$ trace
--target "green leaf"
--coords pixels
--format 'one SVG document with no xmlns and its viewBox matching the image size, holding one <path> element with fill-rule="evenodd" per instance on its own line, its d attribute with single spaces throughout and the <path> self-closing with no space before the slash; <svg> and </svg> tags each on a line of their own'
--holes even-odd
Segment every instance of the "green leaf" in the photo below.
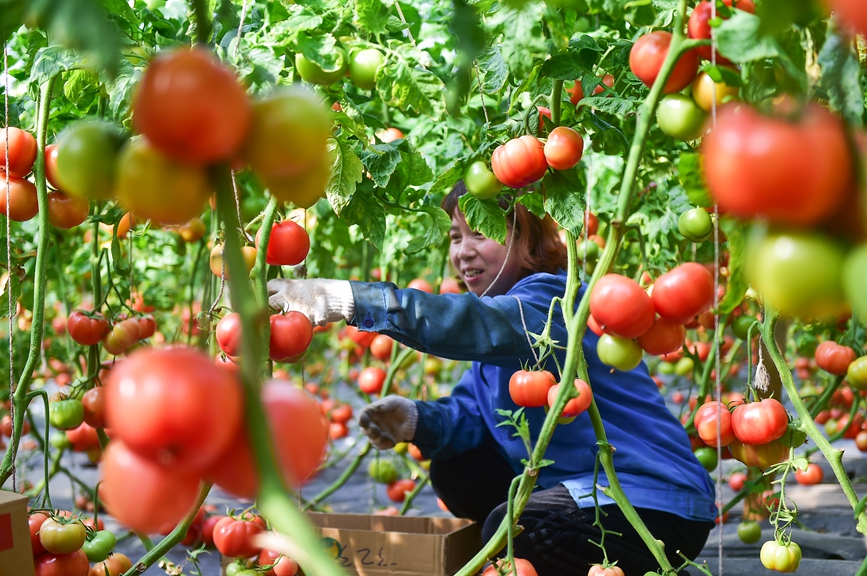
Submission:
<svg viewBox="0 0 867 576">
<path fill-rule="evenodd" d="M 73 70 L 64 77 L 63 92 L 64 96 L 73 103 L 77 103 L 83 92 L 89 87 L 98 86 L 99 78 L 95 72 L 88 70 Z"/>
<path fill-rule="evenodd" d="M 721 229 L 725 232 L 727 239 L 730 256 L 727 267 L 729 275 L 724 301 L 720 303 L 720 313 L 725 314 L 730 313 L 741 304 L 749 286 L 744 271 L 747 254 L 747 232 L 744 224 L 736 220 L 728 218 L 722 218 L 720 224 Z"/>
<path fill-rule="evenodd" d="M 31 69 L 30 82 L 35 86 L 40 86 L 52 77 L 62 72 L 79 67 L 81 58 L 71 51 L 59 46 L 55 45 L 39 49 L 34 58 L 33 65 Z"/>
<path fill-rule="evenodd" d="M 491 47 L 480 55 L 477 60 L 479 72 L 483 75 L 482 84 L 482 90 L 487 94 L 493 94 L 499 92 L 505 85 L 508 78 L 508 67 L 498 47 Z"/>
<path fill-rule="evenodd" d="M 133 26 L 138 26 L 140 21 L 135 11 L 130 6 L 128 2 L 124 0 L 100 0 L 103 7 L 108 14 L 120 19 Z"/>
<path fill-rule="evenodd" d="M 717 31 L 716 35 L 720 52 L 733 61 L 744 62 L 780 56 L 781 52 L 775 39 L 771 36 L 761 35 L 759 31 L 762 21 L 756 16 L 741 10 L 734 10 L 732 17 L 724 21 Z"/>
<path fill-rule="evenodd" d="M 117 236 L 117 228 L 118 224 L 115 224 L 114 233 L 112 236 L 111 247 L 111 255 L 114 273 L 121 276 L 127 276 L 131 270 L 128 258 L 124 258 L 121 250 L 120 241 Z"/>
<path fill-rule="evenodd" d="M 406 249 L 406 252 L 412 254 L 433 246 L 440 244 L 447 235 L 451 226 L 451 219 L 447 213 L 439 207 L 431 206 L 423 206 L 422 209 L 430 216 L 431 226 L 424 228 L 424 233 L 420 236 L 415 236 L 410 242 Z"/>
<path fill-rule="evenodd" d="M 126 117 L 131 104 L 132 95 L 137 84 L 143 75 L 142 71 L 133 67 L 131 63 L 123 59 L 120 63 L 118 75 L 112 80 L 106 80 L 106 86 L 109 96 L 109 109 L 115 118 L 121 118 Z"/>
<path fill-rule="evenodd" d="M 361 152 L 360 157 L 362 162 L 376 185 L 382 187 L 386 187 L 397 166 L 402 160 L 398 145 L 394 142 L 386 143 L 373 145 Z"/>
<path fill-rule="evenodd" d="M 545 195 L 544 206 L 547 213 L 562 227 L 577 235 L 582 229 L 585 204 L 585 185 L 576 169 L 565 171 L 556 170 L 547 173 L 542 182 L 542 189 Z"/>
<path fill-rule="evenodd" d="M 460 197 L 459 204 L 460 208 L 471 230 L 478 232 L 490 239 L 504 244 L 507 236 L 507 226 L 504 212 L 494 199 L 480 200 L 469 194 Z"/>
<path fill-rule="evenodd" d="M 533 193 L 527 193 L 518 197 L 517 202 L 525 206 L 528 210 L 539 218 L 543 218 L 546 214 L 543 197 L 539 194 Z"/>
<path fill-rule="evenodd" d="M 312 61 L 319 65 L 326 72 L 333 72 L 339 69 L 344 63 L 342 58 L 338 61 L 339 54 L 335 49 L 337 43 L 334 37 L 330 34 L 322 34 L 310 35 L 306 33 L 302 33 L 298 35 L 297 41 L 298 49 L 307 59 Z"/>
<path fill-rule="evenodd" d="M 360 159 L 356 156 L 353 145 L 349 143 L 347 133 L 342 132 L 338 135 L 328 139 L 327 149 L 332 156 L 331 174 L 326 187 L 327 197 L 335 213 L 340 215 L 347 206 L 356 190 L 357 184 L 362 181 L 364 167 Z"/>
<path fill-rule="evenodd" d="M 3 274 L 0 278 L 0 318 L 8 318 L 10 298 L 12 301 L 12 305 L 13 315 L 16 308 L 15 304 L 20 296 L 21 292 L 20 280 L 16 270 L 11 274 Z M 5 252 L 5 243 L 4 245 L 4 254 Z M 8 355 L 8 347 L 6 351 Z"/>
<path fill-rule="evenodd" d="M 277 23 L 274 27 L 274 31 L 280 33 L 295 33 L 303 31 L 316 29 L 322 24 L 323 20 L 322 16 L 316 14 L 306 7 L 294 4 L 291 8 L 291 15 L 286 19 Z"/>
<path fill-rule="evenodd" d="M 453 187 L 463 176 L 465 168 L 463 162 L 458 162 L 438 177 L 430 188 L 429 193 L 433 195 L 447 194 Z"/>
<path fill-rule="evenodd" d="M 586 70 L 578 55 L 573 53 L 566 53 L 553 56 L 544 62 L 539 73 L 543 76 L 554 79 L 569 80 L 573 80 L 581 77 Z"/>
<path fill-rule="evenodd" d="M 376 89 L 385 103 L 405 111 L 411 108 L 422 114 L 438 118 L 442 115 L 445 109 L 444 84 L 437 76 L 428 70 L 416 67 L 411 67 L 402 59 L 391 58 L 377 71 L 376 80 Z"/>
<path fill-rule="evenodd" d="M 492 27 L 503 36 L 499 48 L 513 78 L 522 79 L 529 75 L 535 64 L 536 59 L 545 57 L 547 53 L 547 48 L 540 24 L 544 10 L 544 3 L 530 3 L 521 10 L 505 7 L 500 10 L 491 20 Z"/>
<path fill-rule="evenodd" d="M 599 96 L 588 96 L 581 100 L 578 105 L 598 110 L 607 113 L 620 116 L 624 116 L 637 108 L 641 101 L 634 99 L 626 99 L 617 97 Z"/>
<path fill-rule="evenodd" d="M 656 19 L 657 15 L 652 0 L 632 0 L 624 3 L 625 15 L 626 21 L 636 27 L 652 25 Z"/>
<path fill-rule="evenodd" d="M 699 207 L 707 207 L 713 204 L 703 178 L 701 164 L 702 160 L 700 155 L 696 153 L 682 153 L 677 161 L 678 178 L 692 204 Z"/>
<path fill-rule="evenodd" d="M 851 47 L 851 41 L 834 33 L 832 25 L 829 23 L 829 33 L 823 46 L 818 56 L 818 63 L 822 69 L 820 84 L 827 93 L 832 109 L 840 113 L 850 125 L 861 126 L 864 109 L 864 95 L 861 88 L 860 79 L 860 65 Z"/>
<path fill-rule="evenodd" d="M 382 206 L 367 188 L 358 188 L 345 210 L 341 215 L 349 224 L 357 224 L 364 238 L 371 242 L 378 250 L 382 250 L 385 237 L 386 225 L 386 214 Z"/>
<path fill-rule="evenodd" d="M 356 0 L 355 7 L 355 22 L 357 26 L 363 30 L 375 35 L 379 35 L 388 32 L 388 24 L 390 15 L 387 7 L 379 0 Z"/>
</svg>

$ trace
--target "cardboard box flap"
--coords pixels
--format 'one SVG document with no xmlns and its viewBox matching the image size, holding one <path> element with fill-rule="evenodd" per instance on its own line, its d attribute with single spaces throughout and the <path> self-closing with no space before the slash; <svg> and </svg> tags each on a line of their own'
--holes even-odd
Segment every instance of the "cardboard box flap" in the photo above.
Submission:
<svg viewBox="0 0 867 576">
<path fill-rule="evenodd" d="M 378 532 L 395 532 L 413 534 L 442 535 L 450 534 L 470 525 L 472 521 L 458 518 L 381 516 L 354 514 L 338 514 L 308 513 L 309 517 L 316 526 L 322 528 L 334 528 Z"/>
</svg>

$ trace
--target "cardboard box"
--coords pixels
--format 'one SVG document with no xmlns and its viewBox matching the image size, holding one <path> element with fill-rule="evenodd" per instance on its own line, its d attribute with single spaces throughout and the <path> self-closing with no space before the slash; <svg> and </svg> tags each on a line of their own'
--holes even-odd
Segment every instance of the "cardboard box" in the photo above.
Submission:
<svg viewBox="0 0 867 576">
<path fill-rule="evenodd" d="M 32 575 L 35 571 L 30 540 L 30 535 L 27 509 L 28 499 L 22 495 L 0 489 L 0 576 Z"/>
</svg>

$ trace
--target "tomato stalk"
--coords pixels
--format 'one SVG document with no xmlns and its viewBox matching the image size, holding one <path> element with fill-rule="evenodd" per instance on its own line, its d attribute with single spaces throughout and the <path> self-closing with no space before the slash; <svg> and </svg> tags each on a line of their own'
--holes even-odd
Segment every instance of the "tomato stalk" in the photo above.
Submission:
<svg viewBox="0 0 867 576">
<path fill-rule="evenodd" d="M 341 488 L 355 472 L 369 453 L 371 449 L 371 445 L 365 441 L 364 446 L 345 470 L 333 483 L 317 495 L 309 502 L 307 507 L 311 507 L 315 506 L 327 498 Z"/>
<path fill-rule="evenodd" d="M 560 79 L 554 80 L 550 102 L 551 105 L 552 121 L 555 127 L 560 125 L 562 100 L 562 90 L 564 81 Z"/>
<path fill-rule="evenodd" d="M 399 515 L 405 515 L 414 500 L 430 480 L 429 475 L 426 475 L 417 482 L 414 489 L 406 494 L 404 501 L 399 511 Z"/>
<path fill-rule="evenodd" d="M 762 327 L 762 337 L 771 358 L 776 366 L 784 387 L 801 421 L 801 427 L 821 451 L 830 465 L 842 489 L 853 509 L 857 509 L 859 500 L 842 464 L 842 450 L 834 449 L 818 428 L 806 406 L 799 395 L 791 373 L 774 338 L 774 331 L 779 318 L 779 312 L 766 303 Z M 862 507 L 856 517 L 857 523 L 857 530 L 863 534 L 867 534 L 867 514 Z"/>
<path fill-rule="evenodd" d="M 45 169 L 45 148 L 51 105 L 51 95 L 57 78 L 55 74 L 41 86 L 39 95 L 37 123 L 37 156 L 35 164 L 35 181 L 37 192 L 39 230 L 34 275 L 34 299 L 28 356 L 16 388 L 12 394 L 13 418 L 13 431 L 9 446 L 0 465 L 0 486 L 4 485 L 12 474 L 20 440 L 28 401 L 28 390 L 36 364 L 41 356 L 41 349 L 44 326 L 44 307 L 47 279 L 47 262 L 49 255 L 50 227 Z"/>
</svg>

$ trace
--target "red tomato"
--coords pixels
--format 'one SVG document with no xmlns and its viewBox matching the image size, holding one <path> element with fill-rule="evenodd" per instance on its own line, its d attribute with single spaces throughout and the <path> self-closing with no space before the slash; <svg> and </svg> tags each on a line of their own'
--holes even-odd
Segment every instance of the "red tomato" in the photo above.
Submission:
<svg viewBox="0 0 867 576">
<path fill-rule="evenodd" d="M 33 218 L 38 212 L 38 205 L 36 187 L 29 181 L 23 178 L 15 177 L 9 177 L 9 208 L 7 213 L 5 176 L 4 178 L 0 172 L 0 181 L 2 181 L 2 191 L 0 191 L 0 214 L 7 215 L 11 221 L 22 222 L 27 221 Z"/>
<path fill-rule="evenodd" d="M 119 552 L 115 552 L 102 562 L 96 563 L 92 566 L 88 576 L 120 576 L 126 573 L 133 566 L 132 561 L 124 554 Z"/>
<path fill-rule="evenodd" d="M 394 343 L 394 340 L 387 336 L 379 333 L 372 341 L 370 345 L 370 349 L 371 355 L 380 360 L 385 361 L 390 360 Z"/>
<path fill-rule="evenodd" d="M 275 361 L 283 361 L 297 357 L 303 354 L 309 346 L 313 336 L 312 325 L 307 317 L 303 313 L 296 311 L 290 311 L 285 314 L 275 314 L 270 317 L 270 330 L 269 357 Z"/>
<path fill-rule="evenodd" d="M 281 266 L 286 265 L 293 266 L 299 264 L 307 257 L 310 247 L 309 235 L 305 229 L 292 220 L 284 220 L 273 224 L 266 255 L 266 262 L 270 265 Z M 256 237 L 256 248 L 259 244 L 260 230 Z"/>
<path fill-rule="evenodd" d="M 544 155 L 549 166 L 557 170 L 568 170 L 575 166 L 580 160 L 583 154 L 584 144 L 583 139 L 579 133 L 571 128 L 563 126 L 558 126 L 551 131 L 544 146 Z"/>
<path fill-rule="evenodd" d="M 537 110 L 539 114 L 539 124 L 540 128 L 544 127 L 544 122 L 543 118 L 546 117 L 551 121 L 553 121 L 551 110 L 549 108 L 541 106 L 537 106 Z"/>
<path fill-rule="evenodd" d="M 735 440 L 735 436 L 732 425 L 732 416 L 726 405 L 720 402 L 707 402 L 700 407 L 696 413 L 694 423 L 699 436 L 710 447 L 727 446 Z"/>
<path fill-rule="evenodd" d="M 332 409 L 330 417 L 332 422 L 339 423 L 345 423 L 352 419 L 353 414 L 353 410 L 350 404 L 342 404 Z"/>
<path fill-rule="evenodd" d="M 413 491 L 417 485 L 412 479 L 400 479 L 388 485 L 386 490 L 388 498 L 397 503 L 402 503 L 406 498 L 406 494 Z"/>
<path fill-rule="evenodd" d="M 594 333 L 598 336 L 602 336 L 604 333 L 602 329 L 591 313 L 588 318 L 587 327 Z"/>
<path fill-rule="evenodd" d="M 675 322 L 684 324 L 708 309 L 713 304 L 713 295 L 714 283 L 712 274 L 702 265 L 692 262 L 688 262 L 673 269 L 659 277 L 654 283 L 651 297 L 654 308 L 660 316 Z"/>
<path fill-rule="evenodd" d="M 672 36 L 669 32 L 658 31 L 644 35 L 637 40 L 631 49 L 629 61 L 632 72 L 648 87 L 652 87 L 656 80 L 664 61 L 667 56 Z M 675 65 L 666 83 L 663 91 L 667 94 L 678 92 L 690 85 L 697 75 L 699 62 L 698 53 L 693 49 L 683 54 Z"/>
<path fill-rule="evenodd" d="M 548 167 L 542 143 L 532 135 L 524 135 L 496 148 L 491 159 L 492 169 L 497 179 L 505 185 L 512 188 L 522 188 L 542 178 Z"/>
<path fill-rule="evenodd" d="M 433 289 L 429 282 L 422 278 L 416 278 L 410 282 L 406 288 L 419 290 L 425 292 L 429 294 L 433 294 Z"/>
<path fill-rule="evenodd" d="M 49 185 L 55 189 L 61 189 L 57 172 L 57 158 L 58 144 L 50 144 L 45 147 L 44 155 L 46 160 L 45 175 Z"/>
<path fill-rule="evenodd" d="M 215 525 L 213 533 L 214 543 L 219 552 L 228 558 L 249 558 L 257 554 L 259 548 L 252 543 L 252 538 L 264 531 L 264 525 L 260 519 L 236 519 L 228 516 L 223 518 Z"/>
<path fill-rule="evenodd" d="M 355 326 L 347 325 L 345 329 L 346 331 L 346 335 L 354 342 L 363 348 L 369 347 L 374 338 L 378 335 L 374 332 L 363 332 L 358 330 Z"/>
<path fill-rule="evenodd" d="M 392 142 L 399 139 L 403 139 L 404 135 L 401 130 L 394 127 L 390 127 L 386 129 L 376 132 L 376 136 L 384 143 Z"/>
<path fill-rule="evenodd" d="M 595 235 L 598 231 L 599 225 L 599 220 L 597 216 L 588 210 L 584 214 L 584 228 L 583 232 L 588 238 Z"/>
<path fill-rule="evenodd" d="M 123 525 L 145 534 L 154 533 L 165 523 L 177 524 L 194 504 L 199 490 L 200 478 L 197 474 L 185 475 L 176 470 L 165 468 L 135 454 L 119 439 L 114 439 L 105 453 L 102 466 L 102 482 L 100 486 L 100 496 L 110 513 Z"/>
<path fill-rule="evenodd" d="M 786 459 L 789 454 L 789 447 L 779 440 L 772 441 L 765 444 L 752 446 L 744 444 L 736 440 L 729 445 L 729 449 L 734 457 L 734 458 L 748 466 L 757 467 L 762 469 L 766 469 Z"/>
<path fill-rule="evenodd" d="M 821 483 L 824 476 L 823 470 L 817 463 L 809 463 L 805 471 L 796 470 L 795 474 L 795 478 L 798 483 L 802 485 L 813 485 Z"/>
<path fill-rule="evenodd" d="M 685 340 L 686 330 L 684 326 L 680 323 L 660 317 L 656 319 L 650 328 L 638 338 L 638 342 L 644 351 L 652 355 L 660 355 L 669 354 L 681 349 Z"/>
<path fill-rule="evenodd" d="M 439 291 L 440 294 L 461 294 L 462 292 L 458 281 L 451 277 L 447 277 L 442 280 Z"/>
<path fill-rule="evenodd" d="M 856 358 L 856 353 L 852 348 L 838 344 L 832 341 L 825 341 L 820 343 L 815 352 L 815 360 L 818 367 L 832 374 L 841 376 L 846 374 L 849 366 Z"/>
<path fill-rule="evenodd" d="M 573 105 L 577 105 L 584 97 L 583 89 L 581 79 L 579 78 L 574 81 L 571 86 L 564 85 L 564 91 L 570 95 L 570 101 Z"/>
<path fill-rule="evenodd" d="M 251 107 L 244 89 L 233 72 L 221 63 L 208 49 L 198 47 L 173 50 L 160 54 L 150 64 L 138 86 L 133 105 L 133 123 L 136 129 L 166 155 L 183 162 L 199 164 L 206 164 L 234 157 L 247 136 L 251 120 Z"/>
<path fill-rule="evenodd" d="M 654 324 L 654 308 L 651 299 L 641 287 L 634 281 L 624 276 L 616 274 L 606 274 L 597 283 L 593 290 L 590 300 L 590 312 L 604 332 L 625 338 L 638 338 Z"/>
<path fill-rule="evenodd" d="M 734 472 L 729 478 L 728 484 L 733 491 L 738 492 L 744 488 L 747 478 L 746 474 L 739 472 Z"/>
<path fill-rule="evenodd" d="M 598 564 L 594 564 L 596 565 L 592 565 L 588 572 L 588 576 L 624 576 L 623 570 L 618 566 L 611 566 L 606 568 Z"/>
<path fill-rule="evenodd" d="M 47 553 L 35 558 L 35 576 L 87 576 L 90 570 L 90 566 L 86 555 L 83 550 L 78 550 L 68 554 L 55 555 Z"/>
<path fill-rule="evenodd" d="M 818 104 L 808 104 L 796 121 L 764 116 L 750 106 L 727 104 L 718 111 L 716 128 L 703 140 L 704 167 L 708 189 L 722 211 L 743 218 L 765 218 L 776 224 L 802 226 L 812 225 L 830 215 L 842 201 L 852 181 L 853 162 L 846 141 L 844 125 L 839 118 Z"/>
<path fill-rule="evenodd" d="M 85 312 L 77 310 L 69 315 L 67 322 L 67 330 L 71 338 L 77 343 L 86 346 L 98 344 L 110 331 L 108 322 L 99 312 Z"/>
<path fill-rule="evenodd" d="M 528 407 L 541 407 L 546 405 L 548 401 L 549 389 L 557 383 L 552 373 L 544 370 L 540 371 L 518 370 L 511 377 L 509 383 L 509 391 L 512 401 L 519 406 Z"/>
<path fill-rule="evenodd" d="M 517 572 L 517 576 L 538 576 L 538 574 L 531 562 L 522 558 L 515 558 L 515 567 Z M 483 576 L 498 576 L 497 568 L 493 565 L 486 567 L 483 573 Z M 500 560 L 496 562 L 501 565 L 506 561 Z M 514 574 L 510 570 L 509 574 Z"/>
<path fill-rule="evenodd" d="M 337 440 L 346 437 L 348 434 L 348 428 L 345 423 L 331 422 L 329 425 L 329 437 L 333 440 Z"/>
<path fill-rule="evenodd" d="M 694 9 L 688 21 L 688 37 L 694 39 L 711 39 L 711 28 L 709 21 L 712 15 L 713 3 L 707 0 L 702 0 Z M 755 15 L 755 6 L 752 0 L 740 0 L 736 2 L 735 7 Z M 701 57 L 707 60 L 711 60 L 713 50 L 711 46 L 701 46 L 695 49 Z M 717 64 L 731 64 L 729 60 L 721 56 L 717 50 L 716 60 Z M 731 0 L 723 0 L 726 5 L 732 7 L 733 1 Z M 722 18 L 721 14 L 717 13 L 718 17 Z"/>
<path fill-rule="evenodd" d="M 140 328 L 140 332 L 139 339 L 144 339 L 149 338 L 155 334 L 156 326 L 155 319 L 151 315 L 146 315 L 137 318 Z"/>
<path fill-rule="evenodd" d="M 576 417 L 588 409 L 592 401 L 592 391 L 589 386 L 585 381 L 576 378 L 574 384 L 578 392 L 578 396 L 569 400 L 564 407 L 561 417 L 566 418 Z M 559 389 L 559 384 L 556 384 L 548 390 L 547 397 L 547 405 L 553 408 Z"/>
<path fill-rule="evenodd" d="M 35 137 L 27 132 L 15 127 L 9 127 L 0 132 L 0 176 L 6 171 L 7 151 L 9 168 L 8 172 L 11 177 L 23 178 L 30 173 L 37 156 L 37 143 Z M 6 143 L 7 137 L 9 141 L 8 151 Z"/>
<path fill-rule="evenodd" d="M 34 558 L 40 554 L 44 553 L 45 549 L 42 544 L 39 537 L 39 531 L 42 525 L 49 517 L 48 512 L 34 512 L 29 515 L 28 520 L 30 535 L 30 539 L 32 551 Z"/>
<path fill-rule="evenodd" d="M 81 401 L 84 408 L 84 422 L 94 428 L 106 428 L 105 405 L 105 399 L 104 388 L 99 385 L 87 391 L 82 397 Z"/>
<path fill-rule="evenodd" d="M 89 202 L 87 198 L 68 196 L 58 191 L 48 193 L 49 218 L 49 222 L 54 226 L 61 229 L 69 229 L 79 225 L 87 219 L 89 212 Z"/>
<path fill-rule="evenodd" d="M 129 348 L 135 344 L 140 339 L 141 331 L 141 326 L 137 319 L 131 319 L 122 320 L 112 328 L 111 334 L 119 345 L 125 349 Z"/>
<path fill-rule="evenodd" d="M 862 35 L 867 35 L 867 6 L 860 0 L 830 0 L 829 5 L 842 22 L 853 28 L 856 32 Z"/>
<path fill-rule="evenodd" d="M 761 401 L 738 405 L 732 413 L 732 426 L 737 440 L 747 445 L 761 445 L 780 438 L 786 430 L 788 423 L 788 414 L 782 404 L 777 399 L 769 398 Z"/>
<path fill-rule="evenodd" d="M 65 431 L 67 438 L 72 445 L 72 450 L 78 452 L 85 452 L 94 448 L 99 447 L 99 439 L 96 430 L 85 422 L 73 430 L 69 430 Z"/>
<path fill-rule="evenodd" d="M 265 576 L 295 576 L 298 571 L 298 565 L 295 560 L 278 552 L 267 550 L 262 550 L 257 561 L 258 565 L 263 566 L 274 565 L 270 571 L 265 572 Z"/>
<path fill-rule="evenodd" d="M 359 373 L 358 382 L 359 388 L 364 392 L 368 394 L 378 394 L 381 392 L 387 373 L 380 368 L 374 367 L 367 367 Z"/>
<path fill-rule="evenodd" d="M 241 352 L 241 318 L 240 314 L 232 312 L 224 316 L 217 324 L 215 334 L 217 342 L 221 350 L 226 354 L 230 356 L 238 356 Z"/>
<path fill-rule="evenodd" d="M 106 389 L 106 405 L 109 425 L 118 437 L 136 453 L 164 466 L 171 466 L 175 473 L 200 472 L 209 466 L 229 445 L 241 421 L 243 397 L 237 378 L 214 365 L 209 357 L 195 350 L 176 347 L 158 350 L 144 349 L 136 352 L 111 371 Z"/>
<path fill-rule="evenodd" d="M 843 437 L 849 439 L 854 439 L 858 433 L 862 428 L 864 424 L 864 415 L 856 413 L 850 424 L 848 414 L 843 415 L 837 422 L 836 431 L 840 432 L 845 430 Z"/>
<path fill-rule="evenodd" d="M 859 450 L 863 452 L 867 452 L 867 430 L 860 430 L 855 436 L 854 438 L 856 446 Z"/>
</svg>

